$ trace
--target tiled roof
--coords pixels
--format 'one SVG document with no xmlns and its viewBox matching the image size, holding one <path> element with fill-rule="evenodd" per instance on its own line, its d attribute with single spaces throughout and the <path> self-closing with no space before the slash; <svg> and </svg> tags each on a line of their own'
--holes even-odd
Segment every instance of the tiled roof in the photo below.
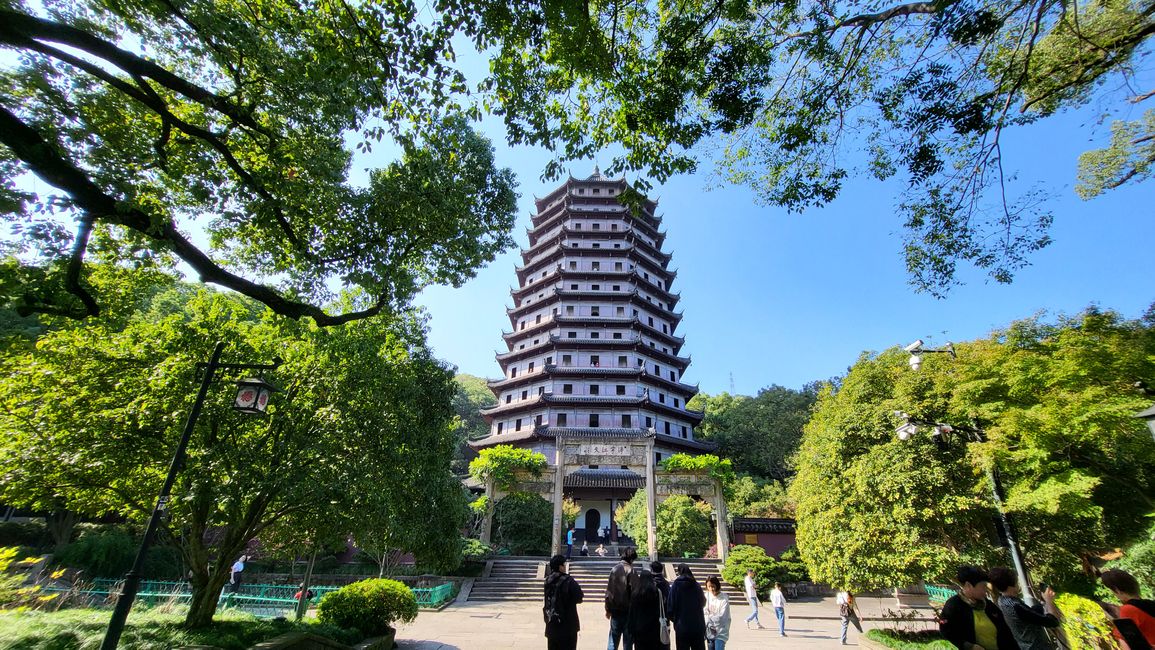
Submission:
<svg viewBox="0 0 1155 650">
<path fill-rule="evenodd" d="M 564 486 L 568 488 L 584 487 L 638 489 L 645 487 L 645 478 L 633 471 L 620 469 L 581 469 L 568 475 L 564 479 Z"/>
</svg>

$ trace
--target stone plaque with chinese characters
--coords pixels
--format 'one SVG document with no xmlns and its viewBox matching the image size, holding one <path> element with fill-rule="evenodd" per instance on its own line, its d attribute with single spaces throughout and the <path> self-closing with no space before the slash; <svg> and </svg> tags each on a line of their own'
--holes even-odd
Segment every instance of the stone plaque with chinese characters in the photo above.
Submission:
<svg viewBox="0 0 1155 650">
<path fill-rule="evenodd" d="M 578 454 L 581 456 L 616 456 L 627 457 L 631 455 L 631 445 L 627 443 L 584 443 L 579 446 Z"/>
</svg>

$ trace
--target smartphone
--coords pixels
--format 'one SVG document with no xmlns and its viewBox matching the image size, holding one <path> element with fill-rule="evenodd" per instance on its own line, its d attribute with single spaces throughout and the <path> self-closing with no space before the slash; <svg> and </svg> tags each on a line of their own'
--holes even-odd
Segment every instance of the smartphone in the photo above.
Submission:
<svg viewBox="0 0 1155 650">
<path fill-rule="evenodd" d="M 1146 639 L 1137 625 L 1133 620 L 1126 618 L 1116 618 L 1111 621 L 1132 650 L 1151 650 L 1151 646 Z"/>
</svg>

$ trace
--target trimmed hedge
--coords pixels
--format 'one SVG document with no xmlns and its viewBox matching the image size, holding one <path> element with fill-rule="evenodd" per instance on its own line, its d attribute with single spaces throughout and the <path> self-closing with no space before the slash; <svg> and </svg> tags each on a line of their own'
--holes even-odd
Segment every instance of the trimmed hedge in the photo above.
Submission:
<svg viewBox="0 0 1155 650">
<path fill-rule="evenodd" d="M 355 628 L 368 637 L 383 635 L 390 631 L 394 622 L 410 622 L 415 619 L 418 612 L 416 599 L 410 588 L 398 581 L 386 579 L 368 579 L 348 585 L 323 597 L 317 609 L 317 617 L 320 622 L 343 628 Z"/>
</svg>

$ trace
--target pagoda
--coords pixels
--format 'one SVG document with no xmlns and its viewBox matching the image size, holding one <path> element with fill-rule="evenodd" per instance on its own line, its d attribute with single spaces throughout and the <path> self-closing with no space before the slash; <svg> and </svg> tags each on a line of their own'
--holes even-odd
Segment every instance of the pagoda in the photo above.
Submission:
<svg viewBox="0 0 1155 650">
<path fill-rule="evenodd" d="M 669 269 L 671 255 L 661 250 L 665 237 L 654 201 L 644 199 L 631 210 L 618 199 L 628 188 L 625 179 L 608 179 L 595 168 L 593 175 L 581 180 L 573 178 L 537 202 L 528 235 L 529 247 L 521 251 L 523 263 L 516 271 L 519 286 L 511 290 L 514 305 L 507 309 L 512 329 L 502 335 L 508 350 L 496 354 L 503 376 L 488 383 L 499 404 L 482 412 L 490 426 L 490 435 L 471 444 L 477 449 L 506 443 L 540 452 L 553 464 L 559 438 L 609 442 L 651 437 L 655 464 L 675 453 L 702 453 L 715 447 L 694 437 L 704 414 L 685 408 L 699 388 L 681 381 L 691 359 L 680 355 L 685 340 L 674 333 L 683 316 L 676 309 L 680 296 L 671 289 L 677 272 Z M 586 465 L 564 477 L 564 493 L 582 505 L 575 527 L 577 539 L 608 543 L 620 541 L 612 516 L 618 504 L 645 486 L 645 477 L 626 466 Z"/>
</svg>

